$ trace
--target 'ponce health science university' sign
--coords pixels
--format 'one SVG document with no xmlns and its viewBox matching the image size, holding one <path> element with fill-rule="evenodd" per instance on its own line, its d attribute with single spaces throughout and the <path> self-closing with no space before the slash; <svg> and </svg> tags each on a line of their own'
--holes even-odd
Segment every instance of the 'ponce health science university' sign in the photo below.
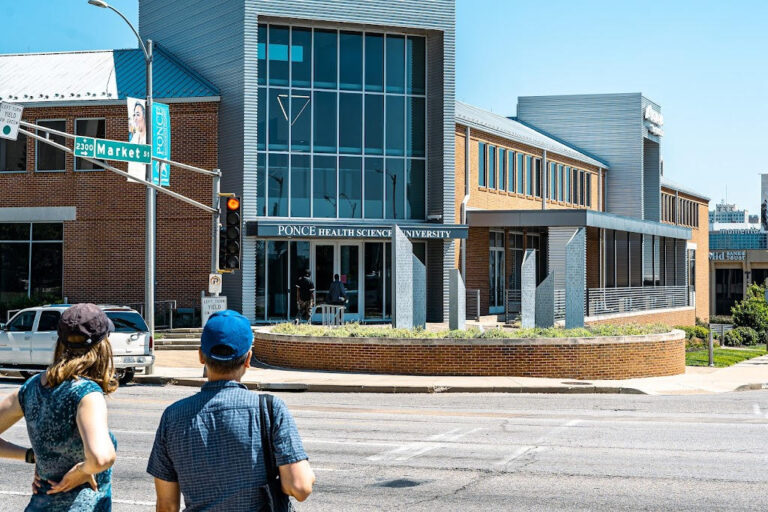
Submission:
<svg viewBox="0 0 768 512">
<path fill-rule="evenodd" d="M 317 238 L 387 239 L 392 237 L 392 226 L 351 226 L 293 223 L 270 223 L 258 222 L 256 230 L 248 229 L 248 235 L 255 235 L 260 237 Z M 467 228 L 463 226 L 433 224 L 421 226 L 407 225 L 400 225 L 401 229 L 407 237 L 414 239 L 450 239 L 467 237 Z"/>
</svg>

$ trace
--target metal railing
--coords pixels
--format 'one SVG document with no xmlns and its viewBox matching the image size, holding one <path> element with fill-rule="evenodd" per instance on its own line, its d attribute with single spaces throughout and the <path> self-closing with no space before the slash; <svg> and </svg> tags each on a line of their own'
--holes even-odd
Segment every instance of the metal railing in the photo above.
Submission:
<svg viewBox="0 0 768 512">
<path fill-rule="evenodd" d="M 466 315 L 466 319 L 478 321 L 480 320 L 480 295 L 481 289 L 466 289 L 466 299 L 465 303 Z"/>
<path fill-rule="evenodd" d="M 554 292 L 554 320 L 565 320 L 565 289 L 555 289 Z"/>
<path fill-rule="evenodd" d="M 177 300 L 165 300 L 163 301 L 155 301 L 155 317 L 157 321 L 158 315 L 162 314 L 162 318 L 165 323 L 161 324 L 156 321 L 155 326 L 156 329 L 173 329 L 173 321 L 174 313 L 177 309 Z M 126 303 L 125 305 L 138 311 L 143 318 L 144 316 L 144 302 Z"/>
<path fill-rule="evenodd" d="M 587 290 L 587 312 L 589 316 L 672 308 L 689 306 L 688 286 L 665 286 L 663 287 L 632 287 L 610 288 L 591 288 Z"/>
<path fill-rule="evenodd" d="M 504 294 L 505 300 L 504 312 L 505 319 L 505 323 L 509 323 L 512 317 L 521 313 L 521 291 L 518 289 L 506 289 Z"/>
</svg>

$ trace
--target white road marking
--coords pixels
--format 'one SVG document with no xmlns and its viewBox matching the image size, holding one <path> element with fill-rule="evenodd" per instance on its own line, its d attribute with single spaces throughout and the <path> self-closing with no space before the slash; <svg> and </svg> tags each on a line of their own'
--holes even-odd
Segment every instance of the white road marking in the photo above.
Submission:
<svg viewBox="0 0 768 512">
<path fill-rule="evenodd" d="M 155 506 L 157 504 L 153 501 L 143 501 L 131 500 L 117 499 L 113 498 L 112 501 L 113 503 L 133 505 L 151 506 Z M 31 492 L 12 491 L 6 490 L 0 490 L 0 495 L 23 496 L 32 496 Z"/>
<path fill-rule="evenodd" d="M 448 445 L 445 441 L 451 442 L 456 441 L 463 437 L 484 429 L 482 428 L 476 428 L 465 431 L 457 428 L 443 433 L 430 436 L 427 441 L 408 443 L 392 450 L 368 457 L 367 460 L 373 461 L 390 460 L 403 461 L 408 460 Z"/>
<path fill-rule="evenodd" d="M 504 466 L 513 461 L 528 453 L 542 449 L 539 445 L 546 441 L 549 436 L 562 429 L 572 427 L 579 424 L 583 421 L 579 419 L 572 419 L 561 425 L 556 426 L 534 441 L 533 445 L 522 446 L 509 455 L 496 462 L 495 465 L 500 466 Z"/>
</svg>

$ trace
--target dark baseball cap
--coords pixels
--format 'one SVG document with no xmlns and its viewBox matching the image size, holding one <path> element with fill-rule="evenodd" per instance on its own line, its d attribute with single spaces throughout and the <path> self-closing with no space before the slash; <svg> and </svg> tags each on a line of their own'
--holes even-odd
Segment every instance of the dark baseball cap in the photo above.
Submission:
<svg viewBox="0 0 768 512">
<path fill-rule="evenodd" d="M 201 339 L 201 349 L 206 358 L 223 361 L 227 361 L 239 358 L 246 354 L 251 349 L 253 342 L 253 333 L 249 320 L 238 312 L 231 310 L 222 310 L 210 316 L 204 327 Z M 230 354 L 222 354 L 221 347 L 228 347 Z M 219 346 L 216 355 L 212 351 Z"/>
<path fill-rule="evenodd" d="M 115 328 L 112 322 L 100 308 L 94 304 L 86 303 L 79 303 L 65 310 L 60 317 L 57 329 L 59 340 L 70 348 L 83 348 L 97 344 L 107 338 L 110 332 L 114 332 Z"/>
</svg>

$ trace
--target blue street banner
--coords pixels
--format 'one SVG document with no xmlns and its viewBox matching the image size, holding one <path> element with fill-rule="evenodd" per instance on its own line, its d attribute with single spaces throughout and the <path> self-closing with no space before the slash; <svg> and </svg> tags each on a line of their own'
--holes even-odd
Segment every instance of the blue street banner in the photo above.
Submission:
<svg viewBox="0 0 768 512">
<path fill-rule="evenodd" d="M 171 130 L 169 108 L 167 104 L 152 102 L 152 123 L 153 121 L 152 136 L 153 141 L 152 148 L 152 156 L 170 160 L 171 158 Z M 153 183 L 168 187 L 170 186 L 170 166 L 164 163 L 153 161 Z"/>
</svg>

